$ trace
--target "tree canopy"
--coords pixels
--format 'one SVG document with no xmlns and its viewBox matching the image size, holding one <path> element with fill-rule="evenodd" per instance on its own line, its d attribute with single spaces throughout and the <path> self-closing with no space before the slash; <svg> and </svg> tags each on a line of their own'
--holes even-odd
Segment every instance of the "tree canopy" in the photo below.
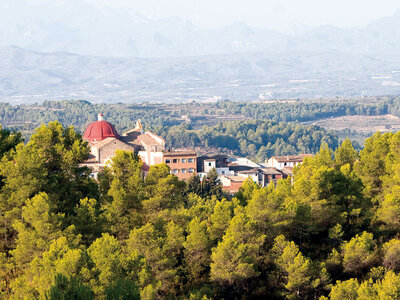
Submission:
<svg viewBox="0 0 400 300">
<path fill-rule="evenodd" d="M 27 144 L 16 142 L 10 145 L 0 161 L 1 183 L 0 194 L 0 296 L 6 299 L 141 299 L 179 298 L 184 299 L 244 298 L 299 299 L 398 299 L 400 294 L 400 245 L 398 231 L 400 224 L 400 133 L 377 133 L 365 142 L 366 148 L 356 151 L 348 139 L 335 149 L 331 149 L 327 143 L 321 143 L 315 156 L 306 158 L 303 164 L 294 169 L 293 176 L 263 188 L 248 179 L 235 196 L 224 195 L 214 169 L 201 181 L 193 176 L 186 184 L 171 174 L 167 164 L 153 165 L 145 178 L 140 159 L 131 152 L 119 151 L 99 175 L 97 182 L 89 177 L 89 170 L 81 166 L 89 151 L 86 144 L 73 128 L 64 128 L 59 122 L 53 122 L 38 128 Z"/>
</svg>

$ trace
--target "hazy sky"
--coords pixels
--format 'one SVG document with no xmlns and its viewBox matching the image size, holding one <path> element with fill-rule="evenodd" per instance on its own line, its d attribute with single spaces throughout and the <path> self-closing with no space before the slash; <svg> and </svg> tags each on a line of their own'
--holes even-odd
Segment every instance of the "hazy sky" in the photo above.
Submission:
<svg viewBox="0 0 400 300">
<path fill-rule="evenodd" d="M 109 6 L 127 8 L 142 15 L 156 19 L 166 17 L 177 16 L 189 20 L 199 27 L 204 28 L 214 28 L 230 24 L 236 21 L 241 21 L 250 25 L 287 32 L 295 28 L 312 27 L 320 25 L 332 25 L 343 27 L 364 26 L 370 22 L 385 16 L 390 16 L 400 9 L 400 0 L 394 0 L 74 0 L 89 2 L 101 8 Z M 72 0 L 24 0 L 33 3 L 44 3 L 48 2 L 55 3 L 68 2 Z M 11 0 L 0 0 L 6 2 Z"/>
<path fill-rule="evenodd" d="M 237 21 L 242 21 L 250 25 L 286 31 L 299 26 L 312 26 L 329 24 L 342 27 L 357 26 L 363 26 L 376 19 L 394 14 L 400 7 L 400 0 L 139 0 L 86 0 L 99 5 L 104 4 L 121 7 L 128 7 L 146 16 L 157 18 L 172 16 L 179 16 L 189 20 L 199 27 L 219 27 Z"/>
</svg>

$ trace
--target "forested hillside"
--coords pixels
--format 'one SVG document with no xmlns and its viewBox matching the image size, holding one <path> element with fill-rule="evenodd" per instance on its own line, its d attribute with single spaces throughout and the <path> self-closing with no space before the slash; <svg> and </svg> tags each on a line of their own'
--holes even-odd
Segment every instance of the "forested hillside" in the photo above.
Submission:
<svg viewBox="0 0 400 300">
<path fill-rule="evenodd" d="M 397 299 L 400 294 L 400 241 L 397 236 L 400 225 L 400 133 L 377 133 L 366 141 L 364 149 L 357 153 L 347 139 L 334 152 L 324 143 L 315 157 L 309 157 L 294 172 L 294 176 L 262 189 L 248 180 L 234 198 L 225 196 L 212 170 L 202 185 L 194 176 L 186 185 L 171 174 L 165 164 L 151 167 L 149 175 L 143 179 L 140 159 L 129 152 L 119 152 L 100 175 L 98 182 L 90 178 L 88 170 L 78 165 L 88 157 L 88 148 L 73 128 L 66 128 L 56 121 L 37 128 L 27 145 L 20 143 L 20 137 L 4 129 L 0 130 L 0 180 L 0 297 L 7 299 L 63 299 L 63 294 L 76 295 L 75 299 L 153 299 L 168 298 L 191 299 L 251 299 L 256 298 L 279 299 Z M 218 133 L 229 129 L 220 127 Z"/>
<path fill-rule="evenodd" d="M 40 105 L 11 105 L 7 103 L 0 103 L 0 123 L 8 127 L 14 128 L 29 134 L 42 123 L 47 123 L 54 120 L 58 120 L 65 126 L 73 125 L 76 129 L 83 131 L 86 126 L 95 119 L 98 112 L 102 112 L 109 121 L 116 125 L 117 129 L 121 131 L 130 129 L 136 119 L 141 119 L 148 128 L 155 126 L 168 126 L 182 124 L 189 120 L 191 125 L 196 127 L 203 124 L 214 125 L 228 116 L 232 120 L 271 120 L 277 122 L 299 122 L 312 121 L 324 118 L 337 117 L 349 115 L 363 115 L 367 116 L 391 114 L 400 117 L 400 98 L 386 97 L 368 99 L 335 101 L 323 100 L 314 101 L 250 102 L 219 101 L 214 103 L 205 103 L 197 102 L 178 104 L 167 104 L 145 103 L 133 105 L 125 104 L 95 104 L 81 100 L 45 101 Z M 182 119 L 184 115 L 189 119 Z"/>
<path fill-rule="evenodd" d="M 213 122 L 201 127 L 195 124 L 186 124 L 180 119 L 181 114 L 185 114 L 189 108 L 181 108 L 177 112 L 168 107 L 152 106 L 148 105 L 138 106 L 95 104 L 85 101 L 61 101 L 59 102 L 46 102 L 41 106 L 36 107 L 24 106 L 12 106 L 8 104 L 0 104 L 0 122 L 11 128 L 22 131 L 24 137 L 27 141 L 31 133 L 41 122 L 47 123 L 53 120 L 58 120 L 65 126 L 74 125 L 82 134 L 87 125 L 95 119 L 98 112 L 102 112 L 108 121 L 115 125 L 119 133 L 134 128 L 135 120 L 142 120 L 146 128 L 163 137 L 166 141 L 167 148 L 190 148 L 194 147 L 214 150 L 242 156 L 246 156 L 259 162 L 263 162 L 269 157 L 275 155 L 286 155 L 302 153 L 316 153 L 323 142 L 327 142 L 330 147 L 334 149 L 338 146 L 338 140 L 336 134 L 316 126 L 307 126 L 298 124 L 269 121 L 269 116 L 260 115 L 259 119 L 255 120 L 251 117 L 235 121 L 227 121 Z M 193 112 L 200 109 L 195 106 L 189 106 Z M 216 108 L 215 114 L 219 112 L 221 108 Z M 228 111 L 233 109 L 227 107 Z"/>
<path fill-rule="evenodd" d="M 338 145 L 338 140 L 336 134 L 325 130 L 317 126 L 306 126 L 298 124 L 256 120 L 258 121 L 240 121 L 219 123 L 214 126 L 204 126 L 199 130 L 194 130 L 189 126 L 182 125 L 169 127 L 156 127 L 156 132 L 165 138 L 167 146 L 174 148 L 200 147 L 204 149 L 217 149 L 223 152 L 248 157 L 258 162 L 264 162 L 270 157 L 276 155 L 290 155 L 302 153 L 316 153 L 319 149 L 322 143 L 326 142 L 331 148 L 336 149 Z"/>
</svg>

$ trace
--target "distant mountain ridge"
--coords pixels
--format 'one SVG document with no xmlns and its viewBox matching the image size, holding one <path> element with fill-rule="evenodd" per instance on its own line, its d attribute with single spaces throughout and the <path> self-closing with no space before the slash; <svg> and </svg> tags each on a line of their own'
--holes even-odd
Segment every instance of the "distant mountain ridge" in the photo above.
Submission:
<svg viewBox="0 0 400 300">
<path fill-rule="evenodd" d="M 35 4 L 24 0 L 0 2 L 0 46 L 14 45 L 35 51 L 48 52 L 62 51 L 87 55 L 115 57 L 171 57 L 196 56 L 258 52 L 270 53 L 341 50 L 368 55 L 385 54 L 396 54 L 400 46 L 400 11 L 393 15 L 371 23 L 363 28 L 351 28 L 343 29 L 331 26 L 322 26 L 291 35 L 282 34 L 271 30 L 252 27 L 240 22 L 216 29 L 204 30 L 198 28 L 188 21 L 176 17 L 154 20 L 122 9 L 108 8 L 100 9 L 89 3 L 76 0 L 69 0 L 60 5 L 57 0 L 53 3 Z"/>
<path fill-rule="evenodd" d="M 64 52 L 46 53 L 36 52 L 16 47 L 1 47 L 0 52 L 0 101 L 15 103 L 39 102 L 48 99 L 84 99 L 97 102 L 164 101 L 186 101 L 190 100 L 213 101 L 219 99 L 242 100 L 259 100 L 330 97 L 345 97 L 369 95 L 400 95 L 400 55 L 380 57 L 337 51 L 270 54 L 260 53 L 168 58 L 111 58 L 73 54 Z"/>
</svg>

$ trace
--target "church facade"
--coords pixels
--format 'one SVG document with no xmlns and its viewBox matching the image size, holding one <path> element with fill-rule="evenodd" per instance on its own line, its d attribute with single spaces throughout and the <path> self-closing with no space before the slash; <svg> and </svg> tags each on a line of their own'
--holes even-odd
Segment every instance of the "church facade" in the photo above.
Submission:
<svg viewBox="0 0 400 300">
<path fill-rule="evenodd" d="M 119 135 L 114 126 L 105 120 L 102 114 L 98 114 L 98 120 L 92 123 L 87 127 L 83 136 L 83 139 L 87 141 L 90 148 L 90 154 L 88 159 L 84 164 L 92 170 L 93 177 L 97 177 L 97 173 L 103 169 L 107 162 L 111 160 L 117 150 L 131 151 L 135 153 L 140 157 L 144 164 L 143 169 L 146 173 L 148 171 L 150 166 L 153 165 L 163 163 L 163 152 L 165 148 L 165 140 L 151 132 L 144 132 L 141 122 L 137 120 L 135 128 Z"/>
</svg>

